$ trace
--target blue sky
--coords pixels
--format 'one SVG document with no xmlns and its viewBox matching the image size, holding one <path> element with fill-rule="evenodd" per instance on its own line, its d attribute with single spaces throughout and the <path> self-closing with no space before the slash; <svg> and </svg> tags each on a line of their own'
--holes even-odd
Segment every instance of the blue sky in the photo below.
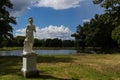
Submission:
<svg viewBox="0 0 120 80">
<path fill-rule="evenodd" d="M 28 0 L 12 0 L 14 7 L 12 10 L 10 10 L 11 15 L 16 17 L 17 19 L 17 25 L 13 25 L 14 31 L 14 35 L 17 36 L 19 35 L 24 36 L 25 34 L 25 28 L 28 22 L 27 23 L 27 19 L 30 17 L 33 17 L 34 19 L 34 23 L 36 26 L 37 32 L 35 33 L 35 37 L 41 39 L 52 38 L 69 39 L 73 39 L 69 36 L 76 31 L 76 26 L 80 24 L 82 25 L 84 22 L 88 21 L 92 18 L 93 18 L 95 14 L 101 14 L 105 11 L 98 5 L 94 5 L 92 2 L 92 0 Z"/>
</svg>

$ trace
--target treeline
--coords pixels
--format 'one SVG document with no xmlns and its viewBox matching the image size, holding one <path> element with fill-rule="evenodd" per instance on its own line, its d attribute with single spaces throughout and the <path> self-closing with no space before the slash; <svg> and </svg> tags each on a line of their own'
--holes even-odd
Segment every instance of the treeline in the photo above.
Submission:
<svg viewBox="0 0 120 80">
<path fill-rule="evenodd" d="M 56 38 L 54 39 L 41 39 L 43 40 L 38 39 L 34 39 L 34 47 L 74 47 L 75 45 L 75 41 L 73 40 L 63 40 Z M 25 37 L 21 36 L 16 36 L 18 37 L 14 37 L 13 39 L 7 39 L 2 41 L 0 45 L 0 47 L 23 47 L 23 44 Z"/>
<path fill-rule="evenodd" d="M 120 47 L 120 2 L 119 0 L 113 1 L 115 0 L 93 0 L 93 3 L 96 4 L 100 4 L 101 6 L 101 7 L 105 8 L 105 10 L 104 14 L 99 15 L 97 14 L 88 22 L 86 22 L 82 25 L 78 25 L 76 31 L 77 32 L 71 35 L 74 37 L 75 37 L 77 44 L 78 48 L 79 46 L 82 47 L 84 50 L 86 46 L 87 47 L 98 47 L 103 50 L 109 49 L 118 48 Z"/>
</svg>

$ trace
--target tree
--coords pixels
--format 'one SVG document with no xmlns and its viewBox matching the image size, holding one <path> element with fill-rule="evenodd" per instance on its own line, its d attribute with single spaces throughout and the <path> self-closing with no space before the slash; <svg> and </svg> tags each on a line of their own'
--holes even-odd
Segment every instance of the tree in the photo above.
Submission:
<svg viewBox="0 0 120 80">
<path fill-rule="evenodd" d="M 120 15 L 120 0 L 93 0 L 93 3 L 96 4 L 100 4 L 102 8 L 103 7 L 105 10 L 105 12 L 109 14 L 112 18 L 109 18 L 109 22 L 110 21 L 113 23 L 111 24 L 116 26 L 120 25 L 119 21 L 120 23 L 120 17 L 119 19 Z"/>
<path fill-rule="evenodd" d="M 25 37 L 23 36 L 18 36 L 14 37 L 15 38 L 11 41 L 14 41 L 14 46 L 18 47 L 22 47 L 23 45 L 23 44 Z"/>
<path fill-rule="evenodd" d="M 78 45 L 79 46 L 81 46 L 84 50 L 85 46 L 90 47 L 98 47 L 102 49 L 103 51 L 103 49 L 107 49 L 115 47 L 115 43 L 112 39 L 111 35 L 113 30 L 114 30 L 114 26 L 113 26 L 111 21 L 107 21 L 112 17 L 107 13 L 100 15 L 97 14 L 94 16 L 95 17 L 91 19 L 90 22 L 87 22 L 82 25 L 84 26 L 77 26 L 77 30 L 76 33 L 75 33 L 71 36 L 75 36 L 76 41 Z"/>
<path fill-rule="evenodd" d="M 12 38 L 13 38 L 13 34 L 12 33 L 13 29 L 11 25 L 10 24 L 10 23 L 15 24 L 16 24 L 16 21 L 14 17 L 10 16 L 9 12 L 6 10 L 6 8 L 9 9 L 7 8 L 12 9 L 13 7 L 13 5 L 10 0 L 0 0 L 0 36 L 1 42 L 3 39 Z"/>
<path fill-rule="evenodd" d="M 85 39 L 86 37 L 84 33 L 84 29 L 83 26 L 79 25 L 77 27 L 76 33 L 75 33 L 70 36 L 75 37 L 76 43 L 77 48 L 80 47 L 83 49 L 85 48 Z"/>
<path fill-rule="evenodd" d="M 75 33 L 71 36 L 75 37 L 77 44 L 77 46 L 82 46 L 83 49 L 85 47 L 83 46 L 94 47 L 100 47 L 103 51 L 103 49 L 107 49 L 112 48 L 116 46 L 116 42 L 112 40 L 116 40 L 117 40 L 118 44 L 120 42 L 119 39 L 120 38 L 119 31 L 120 31 L 119 27 L 116 27 L 120 25 L 120 0 L 93 0 L 93 3 L 96 4 L 100 4 L 101 6 L 101 7 L 105 8 L 105 13 L 100 15 L 96 14 L 90 21 L 91 22 L 87 22 L 83 24 L 83 26 L 78 25 L 76 33 Z M 112 39 L 112 35 L 113 35 L 113 39 Z"/>
<path fill-rule="evenodd" d="M 62 47 L 62 40 L 57 38 L 53 39 L 46 39 L 46 47 Z"/>
<path fill-rule="evenodd" d="M 62 40 L 62 47 L 74 47 L 74 40 Z"/>
<path fill-rule="evenodd" d="M 111 25 L 113 29 L 112 30 L 111 36 L 113 40 L 117 41 L 119 45 L 119 40 L 118 37 L 120 37 L 120 35 L 118 35 L 120 30 L 119 31 L 120 21 L 120 0 L 93 0 L 93 3 L 96 4 L 100 4 L 102 8 L 103 7 L 105 10 L 106 14 L 107 14 L 110 16 L 107 18 L 108 19 L 104 21 L 110 24 L 110 27 Z M 116 40 L 117 38 L 118 40 Z"/>
<path fill-rule="evenodd" d="M 117 41 L 117 42 L 120 48 L 120 26 L 116 27 L 112 32 L 112 39 L 116 41 Z"/>
</svg>

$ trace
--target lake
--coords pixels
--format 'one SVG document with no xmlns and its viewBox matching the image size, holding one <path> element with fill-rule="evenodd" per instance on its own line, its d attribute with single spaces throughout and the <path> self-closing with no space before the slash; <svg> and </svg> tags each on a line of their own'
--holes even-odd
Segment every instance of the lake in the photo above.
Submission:
<svg viewBox="0 0 120 80">
<path fill-rule="evenodd" d="M 78 51 L 74 50 L 35 50 L 36 54 L 47 55 L 45 54 L 50 55 L 54 55 L 59 54 L 57 55 L 68 54 L 74 54 Z M 24 51 L 20 50 L 13 50 L 11 51 L 0 51 L 0 56 L 22 56 L 22 52 Z"/>
</svg>

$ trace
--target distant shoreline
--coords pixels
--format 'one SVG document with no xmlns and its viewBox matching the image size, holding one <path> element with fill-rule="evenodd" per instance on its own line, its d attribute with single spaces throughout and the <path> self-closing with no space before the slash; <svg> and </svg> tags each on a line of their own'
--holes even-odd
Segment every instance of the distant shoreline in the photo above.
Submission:
<svg viewBox="0 0 120 80">
<path fill-rule="evenodd" d="M 65 50 L 69 49 L 72 50 L 77 50 L 73 47 L 36 47 L 32 48 L 35 49 L 48 50 L 62 50 L 60 49 Z M 24 48 L 22 47 L 2 47 L 4 48 L 0 48 L 0 52 L 1 51 L 7 50 L 5 51 L 9 50 L 7 51 L 12 50 L 20 50 Z"/>
</svg>

